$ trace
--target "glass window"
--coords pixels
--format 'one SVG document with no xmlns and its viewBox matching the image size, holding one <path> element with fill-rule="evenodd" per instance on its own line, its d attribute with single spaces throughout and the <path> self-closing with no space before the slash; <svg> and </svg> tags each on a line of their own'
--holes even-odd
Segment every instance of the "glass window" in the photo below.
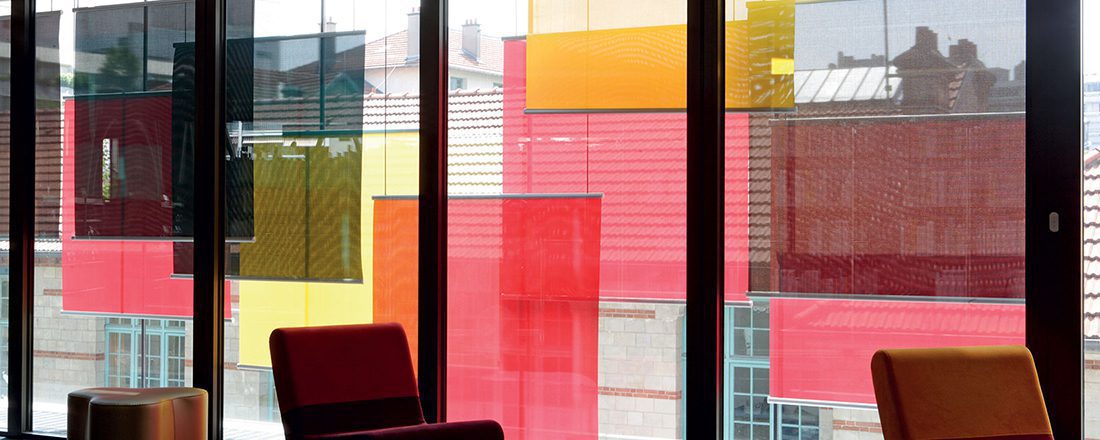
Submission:
<svg viewBox="0 0 1100 440">
<path fill-rule="evenodd" d="M 175 226 L 191 223 L 190 203 L 176 203 L 194 178 L 181 165 L 188 126 L 175 122 L 191 116 L 193 97 L 173 72 L 191 70 L 177 53 L 193 37 L 183 32 L 161 33 L 167 22 L 194 24 L 193 7 L 164 8 L 135 0 L 106 2 L 59 0 L 38 3 L 36 87 L 38 132 L 36 146 L 36 210 L 32 429 L 38 433 L 64 434 L 67 394 L 78 389 L 105 385 L 139 387 L 188 384 L 189 337 L 185 325 L 160 320 L 191 320 L 193 291 L 191 281 L 173 276 L 173 241 L 189 239 Z"/>
<path fill-rule="evenodd" d="M 1082 2 L 1082 40 L 1083 107 L 1083 197 L 1082 201 L 1083 217 L 1083 262 L 1084 284 L 1083 300 L 1084 322 L 1084 434 L 1086 438 L 1100 437 L 1100 347 L 1100 275 L 1100 210 L 1100 56 L 1095 52 L 1100 45 L 1100 33 L 1096 26 L 1100 21 L 1100 0 L 1087 0 Z"/>
<path fill-rule="evenodd" d="M 686 249 L 686 1 L 481 1 L 451 0 L 449 5 L 450 75 L 462 74 L 468 84 L 450 93 L 448 161 L 448 417 L 452 420 L 492 418 L 501 422 L 508 438 L 677 438 L 682 436 Z M 768 414 L 766 399 L 744 402 L 748 417 L 761 419 L 766 436 Z"/>
<path fill-rule="evenodd" d="M 1025 87 L 1025 1 L 945 1 L 853 0 L 829 2 L 727 1 L 727 40 L 747 38 L 748 44 L 727 44 L 726 183 L 726 301 L 735 307 L 727 334 L 730 363 L 754 361 L 770 372 L 765 389 L 751 388 L 773 406 L 770 433 L 780 439 L 859 438 L 880 433 L 868 364 L 875 350 L 886 348 L 1024 343 Z M 734 404 L 727 419 L 757 421 L 755 407 L 740 413 Z M 725 437 L 739 439 L 752 429 L 734 427 Z M 739 388 L 725 390 L 736 403 Z M 735 384 L 745 373 L 734 365 Z"/>
<path fill-rule="evenodd" d="M 465 89 L 467 84 L 466 78 L 456 77 L 451 76 L 450 79 L 450 90 L 456 90 Z"/>
<path fill-rule="evenodd" d="M 306 0 L 289 2 L 277 0 L 233 0 L 228 3 L 229 33 L 226 96 L 230 143 L 225 176 L 236 176 L 226 188 L 227 206 L 239 229 L 226 250 L 231 320 L 226 322 L 225 423 L 227 439 L 283 438 L 272 375 L 268 339 L 274 328 L 381 322 L 401 322 L 409 336 L 412 353 L 417 353 L 417 212 L 419 145 L 419 1 Z M 177 267 L 188 274 L 191 267 Z"/>
<path fill-rule="evenodd" d="M 186 338 L 184 322 L 141 319 L 124 319 L 114 318 L 107 321 L 106 328 L 106 361 L 105 370 L 107 386 L 128 387 L 136 386 L 151 387 L 185 387 L 185 362 L 183 348 Z"/>
</svg>

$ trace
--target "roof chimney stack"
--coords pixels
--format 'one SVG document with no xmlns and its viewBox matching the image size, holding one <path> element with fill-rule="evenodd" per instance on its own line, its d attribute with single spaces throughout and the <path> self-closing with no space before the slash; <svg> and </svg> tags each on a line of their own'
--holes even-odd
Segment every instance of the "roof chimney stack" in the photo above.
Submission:
<svg viewBox="0 0 1100 440">
<path fill-rule="evenodd" d="M 407 46 L 407 53 L 406 62 L 414 62 L 419 60 L 420 56 L 420 8 L 415 6 L 408 15 Z"/>
<path fill-rule="evenodd" d="M 462 31 L 462 47 L 464 54 L 476 60 L 480 58 L 481 35 L 480 24 L 478 24 L 476 20 L 467 20 L 463 26 Z"/>
<path fill-rule="evenodd" d="M 929 27 L 926 26 L 916 27 L 916 42 L 915 47 L 924 50 L 938 50 L 938 36 L 935 32 L 931 31 Z"/>
<path fill-rule="evenodd" d="M 977 53 L 976 44 L 967 39 L 960 39 L 956 44 L 949 47 L 949 59 L 957 64 L 961 65 L 977 59 Z"/>
</svg>

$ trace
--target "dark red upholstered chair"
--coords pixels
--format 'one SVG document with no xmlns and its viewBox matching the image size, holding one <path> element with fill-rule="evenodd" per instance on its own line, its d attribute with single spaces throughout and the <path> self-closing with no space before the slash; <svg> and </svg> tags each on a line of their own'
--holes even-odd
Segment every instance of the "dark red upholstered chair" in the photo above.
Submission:
<svg viewBox="0 0 1100 440">
<path fill-rule="evenodd" d="M 271 335 L 270 342 L 274 380 L 287 440 L 327 439 L 356 440 L 504 440 L 502 429 L 495 421 L 482 421 L 426 424 L 423 416 L 406 335 L 399 324 L 356 325 L 276 329 Z"/>
</svg>

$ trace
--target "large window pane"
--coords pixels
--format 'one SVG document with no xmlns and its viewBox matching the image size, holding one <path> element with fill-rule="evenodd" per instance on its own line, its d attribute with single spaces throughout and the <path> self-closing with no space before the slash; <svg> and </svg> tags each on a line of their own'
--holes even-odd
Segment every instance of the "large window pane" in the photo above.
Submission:
<svg viewBox="0 0 1100 440">
<path fill-rule="evenodd" d="M 404 325 L 415 355 L 417 336 L 417 210 L 419 143 L 419 60 L 414 32 L 419 28 L 419 1 L 397 0 L 366 2 L 351 0 L 302 1 L 232 0 L 230 6 L 226 97 L 229 135 L 226 194 L 230 223 L 238 225 L 226 250 L 232 318 L 226 325 L 225 422 L 227 439 L 282 438 L 282 429 L 272 377 L 268 338 L 274 328 L 396 321 Z M 189 258 L 181 258 L 179 271 L 190 273 Z"/>
<path fill-rule="evenodd" d="M 38 61 L 36 81 L 38 130 L 36 176 L 36 228 L 33 414 L 32 429 L 37 432 L 64 434 L 67 393 L 81 388 L 101 386 L 144 387 L 183 386 L 190 383 L 190 339 L 193 291 L 191 281 L 173 276 L 173 241 L 190 239 L 177 225 L 190 223 L 191 205 L 175 203 L 194 179 L 181 161 L 188 147 L 188 126 L 176 122 L 191 117 L 193 94 L 181 84 L 193 69 L 178 55 L 194 36 L 185 30 L 194 25 L 194 7 L 185 2 L 169 7 L 143 2 L 79 2 L 61 0 L 38 3 Z"/>
<path fill-rule="evenodd" d="M 1083 99 L 1082 117 L 1083 121 L 1083 224 L 1083 249 L 1084 289 L 1083 296 L 1084 324 L 1084 424 L 1086 438 L 1100 438 L 1100 265 L 1100 191 L 1100 54 L 1096 53 L 1100 45 L 1100 31 L 1096 28 L 1100 21 L 1100 0 L 1084 0 L 1083 5 L 1082 47 Z"/>
<path fill-rule="evenodd" d="M 508 438 L 680 438 L 682 433 L 686 265 L 686 58 L 686 3 L 681 1 L 489 1 L 450 1 L 450 61 L 448 255 L 448 415 L 451 420 L 490 418 L 500 421 Z"/>
<path fill-rule="evenodd" d="M 821 2 L 729 1 L 729 28 L 746 27 L 751 40 L 768 42 L 762 47 L 727 45 L 727 87 L 736 83 L 770 85 L 772 93 L 749 97 L 769 102 L 777 111 L 743 113 L 731 108 L 726 117 L 727 229 L 727 321 L 726 384 L 726 438 L 805 439 L 882 437 L 868 365 L 876 349 L 1024 343 L 1024 291 L 1025 135 L 1024 131 L 1025 1 L 978 0 L 969 2 L 878 0 Z M 749 67 L 737 73 L 730 61 L 740 56 Z M 766 396 L 757 407 L 755 394 Z"/>
<path fill-rule="evenodd" d="M 0 261 L 0 308 L 0 339 L 0 370 L 6 378 L 8 365 L 7 348 L 9 321 L 7 308 L 10 295 L 9 276 L 10 231 L 8 222 L 10 210 L 10 176 L 9 161 L 11 153 L 10 137 L 5 134 L 0 137 L 0 214 L 3 218 L 0 222 L 0 251 L 3 257 Z M 0 98 L 0 131 L 10 132 L 10 79 L 11 65 L 9 56 L 0 58 L 0 71 L 4 72 L 0 85 L 5 90 Z M 0 47 L 10 55 L 11 1 L 1 1 L 0 6 Z M 0 382 L 0 395 L 7 395 L 7 380 Z M 0 420 L 0 429 L 7 429 L 6 417 Z M 6 411 L 7 398 L 3 398 L 0 411 Z"/>
</svg>

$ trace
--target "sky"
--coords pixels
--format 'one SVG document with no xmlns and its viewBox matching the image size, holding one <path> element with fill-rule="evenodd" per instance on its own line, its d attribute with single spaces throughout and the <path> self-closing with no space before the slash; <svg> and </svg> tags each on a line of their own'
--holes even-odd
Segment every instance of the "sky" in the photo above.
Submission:
<svg viewBox="0 0 1100 440">
<path fill-rule="evenodd" d="M 887 40 L 891 59 L 913 44 L 915 26 L 928 25 L 940 35 L 941 52 L 959 39 L 966 38 L 977 44 L 980 58 L 990 67 L 1011 68 L 1024 58 L 1024 0 L 853 0 L 799 6 L 796 30 L 796 69 L 824 68 L 836 59 L 837 51 L 863 58 L 886 52 Z M 409 13 L 420 0 L 325 0 L 325 14 L 336 23 L 337 30 L 363 30 L 369 41 L 406 28 Z M 526 33 L 527 0 L 451 0 L 450 5 L 450 26 L 458 28 L 465 20 L 476 19 L 482 26 L 483 34 L 499 36 L 522 35 Z M 256 36 L 290 35 L 316 32 L 320 29 L 322 0 L 256 0 Z M 1100 0 L 1082 0 L 1084 5 L 1084 56 L 1083 73 L 1100 75 Z M 40 10 L 61 10 L 70 15 L 63 20 L 62 47 L 71 48 L 71 12 L 73 7 L 86 7 L 117 3 L 132 3 L 134 0 L 38 0 Z M 10 12 L 10 1 L 0 1 L 0 13 Z M 888 24 L 884 25 L 882 15 L 883 1 L 889 12 Z M 62 55 L 71 59 L 71 52 Z"/>
</svg>

